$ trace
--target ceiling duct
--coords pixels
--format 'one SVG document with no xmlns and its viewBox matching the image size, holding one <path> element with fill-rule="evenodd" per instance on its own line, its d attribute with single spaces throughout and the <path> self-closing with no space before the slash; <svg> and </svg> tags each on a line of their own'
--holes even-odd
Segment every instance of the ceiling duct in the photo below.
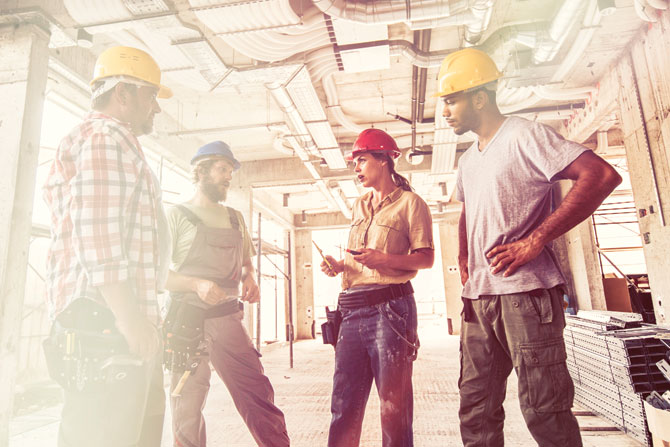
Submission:
<svg viewBox="0 0 670 447">
<path fill-rule="evenodd" d="M 346 168 L 346 163 L 319 99 L 313 86 L 308 71 L 304 65 L 298 68 L 286 82 L 282 84 L 276 81 L 266 85 L 276 102 L 286 114 L 292 126 L 306 151 L 315 156 L 325 159 L 329 168 L 334 170 Z"/>
<path fill-rule="evenodd" d="M 409 2 L 405 0 L 376 1 L 336 0 L 314 0 L 313 3 L 323 12 L 331 16 L 346 20 L 369 24 L 390 24 L 440 18 L 467 10 L 469 1 L 465 0 L 430 0 L 418 2 Z"/>
<path fill-rule="evenodd" d="M 583 16 L 590 3 L 583 0 L 565 0 L 552 22 L 548 31 L 544 38 L 538 39 L 538 43 L 533 50 L 533 61 L 537 64 L 544 63 L 553 60 L 567 37 L 570 31 L 577 22 L 578 17 Z"/>
<path fill-rule="evenodd" d="M 462 0 L 430 0 L 415 2 L 400 0 L 382 1 L 378 0 L 361 2 L 354 0 L 314 0 L 314 4 L 324 13 L 337 18 L 365 24 L 382 24 L 409 23 L 412 30 L 432 28 L 443 26 L 466 25 L 466 41 L 472 44 L 477 42 L 487 27 L 491 17 L 494 0 L 478 0 L 474 1 Z"/>
</svg>

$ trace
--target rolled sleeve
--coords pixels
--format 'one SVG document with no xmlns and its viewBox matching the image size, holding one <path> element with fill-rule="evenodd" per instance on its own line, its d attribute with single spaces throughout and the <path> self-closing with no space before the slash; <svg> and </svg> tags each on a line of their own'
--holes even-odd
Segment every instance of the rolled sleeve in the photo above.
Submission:
<svg viewBox="0 0 670 447">
<path fill-rule="evenodd" d="M 129 276 L 129 266 L 123 237 L 125 233 L 124 212 L 137 180 L 135 169 L 136 162 L 117 140 L 111 135 L 103 133 L 94 133 L 82 147 L 77 162 L 77 173 L 71 180 L 72 199 L 70 205 L 73 227 L 72 237 L 76 255 L 85 272 L 91 285 L 95 286 L 126 281 Z"/>
<path fill-rule="evenodd" d="M 415 200 L 412 200 L 408 209 L 409 213 L 408 219 L 409 227 L 408 235 L 410 244 L 410 250 L 412 251 L 424 248 L 434 249 L 432 225 L 432 219 L 429 207 L 420 197 L 415 196 Z"/>
</svg>

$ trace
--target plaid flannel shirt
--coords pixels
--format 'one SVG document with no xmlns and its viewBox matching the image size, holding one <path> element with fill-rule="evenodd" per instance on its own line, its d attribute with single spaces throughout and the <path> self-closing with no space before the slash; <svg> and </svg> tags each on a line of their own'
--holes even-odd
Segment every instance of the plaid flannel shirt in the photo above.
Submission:
<svg viewBox="0 0 670 447">
<path fill-rule="evenodd" d="M 43 191 L 51 216 L 51 239 L 47 260 L 46 287 L 50 313 L 53 318 L 76 298 L 85 297 L 105 303 L 98 286 L 127 281 L 133 291 L 142 312 L 153 322 L 158 323 L 157 282 L 159 252 L 157 230 L 157 210 L 160 205 L 160 191 L 156 190 L 153 175 L 137 139 L 131 132 L 127 124 L 97 112 L 91 112 L 59 145 Z"/>
</svg>

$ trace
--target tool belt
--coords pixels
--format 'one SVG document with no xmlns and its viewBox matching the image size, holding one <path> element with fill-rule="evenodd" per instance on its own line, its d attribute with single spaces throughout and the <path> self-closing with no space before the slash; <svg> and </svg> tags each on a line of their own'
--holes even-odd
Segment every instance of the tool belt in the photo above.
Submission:
<svg viewBox="0 0 670 447">
<path fill-rule="evenodd" d="M 199 347 L 204 339 L 204 324 L 207 319 L 222 317 L 236 313 L 243 309 L 243 304 L 239 299 L 230 300 L 208 309 L 202 308 L 177 299 L 172 301 L 163 325 L 164 355 L 163 362 L 166 369 L 173 372 L 183 372 L 191 366 L 190 358 L 204 355 L 205 351 Z"/>
<path fill-rule="evenodd" d="M 385 302 L 411 294 L 413 290 L 412 284 L 408 281 L 401 284 L 392 284 L 386 287 L 372 290 L 343 292 L 338 295 L 338 307 L 345 309 L 353 309 L 380 304 Z"/>
<path fill-rule="evenodd" d="M 402 284 L 393 284 L 386 287 L 372 290 L 344 292 L 340 293 L 338 297 L 338 310 L 332 311 L 326 307 L 326 322 L 321 325 L 321 330 L 324 344 L 332 344 L 335 348 L 339 336 L 339 332 L 342 319 L 342 314 L 339 309 L 355 309 L 380 304 L 390 300 L 411 294 L 413 290 L 411 283 L 408 281 Z"/>
<path fill-rule="evenodd" d="M 342 313 L 338 310 L 331 311 L 327 306 L 326 308 L 326 322 L 321 325 L 321 331 L 324 344 L 330 344 L 336 346 L 339 335 L 339 331 L 342 320 Z"/>
<path fill-rule="evenodd" d="M 80 298 L 75 300 L 63 311 L 58 315 L 52 325 L 49 337 L 42 344 L 50 377 L 62 386 L 65 390 L 75 392 L 95 392 L 112 383 L 127 380 L 141 372 L 142 361 L 138 357 L 130 355 L 126 340 L 115 326 L 115 318 L 110 309 L 95 301 L 85 298 Z"/>
</svg>

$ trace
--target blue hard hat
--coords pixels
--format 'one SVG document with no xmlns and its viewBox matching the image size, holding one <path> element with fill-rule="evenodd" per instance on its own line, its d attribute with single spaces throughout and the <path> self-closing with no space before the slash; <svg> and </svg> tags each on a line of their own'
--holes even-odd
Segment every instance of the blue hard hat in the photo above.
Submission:
<svg viewBox="0 0 670 447">
<path fill-rule="evenodd" d="M 216 156 L 220 156 L 229 160 L 233 165 L 234 171 L 240 168 L 240 163 L 234 156 L 228 144 L 222 141 L 214 141 L 199 148 L 194 156 L 191 160 L 191 166 L 201 159 Z"/>
</svg>

